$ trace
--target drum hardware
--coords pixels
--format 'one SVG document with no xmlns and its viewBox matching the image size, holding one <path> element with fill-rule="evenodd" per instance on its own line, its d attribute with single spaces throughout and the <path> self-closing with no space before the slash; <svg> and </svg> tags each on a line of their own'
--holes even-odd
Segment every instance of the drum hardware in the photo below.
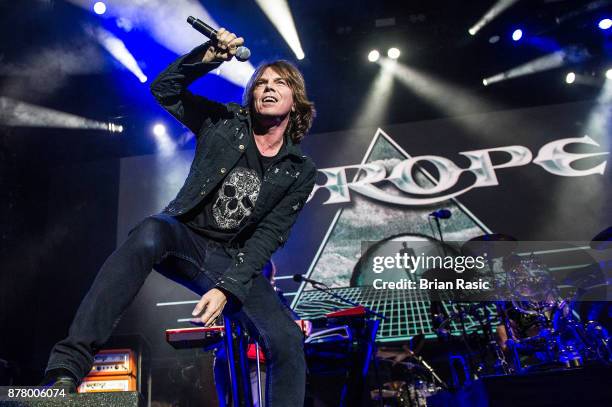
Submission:
<svg viewBox="0 0 612 407">
<path fill-rule="evenodd" d="M 435 309 L 432 301 L 432 324 L 441 338 L 451 338 L 452 323 L 456 323 L 460 338 L 465 346 L 465 365 L 454 359 L 458 366 L 476 367 L 473 374 L 481 374 L 487 371 L 486 354 L 494 355 L 494 362 L 488 364 L 496 373 L 526 373 L 523 358 L 527 355 L 535 355 L 550 366 L 561 365 L 569 368 L 582 366 L 586 360 L 612 363 L 612 346 L 610 338 L 603 326 L 596 321 L 581 322 L 574 317 L 575 311 L 573 302 L 562 298 L 548 267 L 536 255 L 518 256 L 513 252 L 518 246 L 518 241 L 512 236 L 501 234 L 486 234 L 472 239 L 461 246 L 462 255 L 480 256 L 486 253 L 490 271 L 498 297 L 495 301 L 466 305 L 455 302 L 456 313 L 445 314 L 443 309 Z M 563 283 L 581 286 L 579 292 L 600 288 L 608 284 L 593 273 L 586 275 L 576 276 L 572 275 Z M 612 248 L 612 227 L 598 234 L 591 244 L 592 249 L 603 250 Z M 499 324 L 505 333 L 502 347 L 493 339 L 497 336 L 493 331 L 493 319 L 488 311 L 487 304 L 495 304 Z M 478 364 L 469 359 L 474 357 L 470 344 L 470 336 L 488 344 L 479 357 L 483 360 Z M 465 319 L 468 315 L 477 321 L 479 326 L 478 333 L 466 334 Z M 493 259 L 500 259 L 503 279 L 495 278 Z M 455 369 L 458 377 L 463 369 Z"/>
</svg>

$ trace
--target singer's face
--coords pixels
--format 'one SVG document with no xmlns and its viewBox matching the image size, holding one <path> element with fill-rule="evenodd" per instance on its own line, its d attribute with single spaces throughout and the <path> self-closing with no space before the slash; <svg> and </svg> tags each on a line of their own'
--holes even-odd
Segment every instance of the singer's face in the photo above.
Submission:
<svg viewBox="0 0 612 407">
<path fill-rule="evenodd" d="M 281 77 L 273 68 L 269 67 L 264 70 L 262 75 L 255 84 L 253 92 L 253 98 L 255 110 L 258 115 L 270 117 L 284 117 L 291 111 L 293 104 L 293 93 L 286 78 Z"/>
</svg>

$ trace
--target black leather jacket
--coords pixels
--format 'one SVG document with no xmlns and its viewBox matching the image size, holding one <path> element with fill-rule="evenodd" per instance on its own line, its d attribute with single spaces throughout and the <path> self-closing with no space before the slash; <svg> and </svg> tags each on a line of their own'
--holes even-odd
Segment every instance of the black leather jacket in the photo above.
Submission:
<svg viewBox="0 0 612 407">
<path fill-rule="evenodd" d="M 235 165 L 247 148 L 256 148 L 251 136 L 251 117 L 248 110 L 235 103 L 222 104 L 191 93 L 187 88 L 191 83 L 201 76 L 218 67 L 219 63 L 199 63 L 208 44 L 203 44 L 175 61 L 160 74 L 151 85 L 151 91 L 160 105 L 191 130 L 197 137 L 195 155 L 187 179 L 174 200 L 162 212 L 177 217 L 186 213 L 205 198 Z M 286 241 L 290 230 L 313 188 L 316 176 L 316 167 L 310 158 L 304 155 L 298 145 L 285 137 L 286 149 L 269 167 L 263 177 L 261 190 L 254 211 L 230 243 L 227 250 L 235 259 L 234 265 L 216 282 L 216 286 L 230 293 L 243 303 L 248 294 L 252 278 L 257 275 L 276 249 Z"/>
</svg>

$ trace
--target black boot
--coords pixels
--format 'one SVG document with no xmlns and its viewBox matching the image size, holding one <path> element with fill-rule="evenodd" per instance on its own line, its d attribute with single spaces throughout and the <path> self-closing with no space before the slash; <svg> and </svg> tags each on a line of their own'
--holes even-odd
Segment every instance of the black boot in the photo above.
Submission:
<svg viewBox="0 0 612 407">
<path fill-rule="evenodd" d="M 77 393 L 77 380 L 68 370 L 64 369 L 53 369 L 48 371 L 39 386 L 56 389 L 63 389 L 67 393 Z"/>
</svg>

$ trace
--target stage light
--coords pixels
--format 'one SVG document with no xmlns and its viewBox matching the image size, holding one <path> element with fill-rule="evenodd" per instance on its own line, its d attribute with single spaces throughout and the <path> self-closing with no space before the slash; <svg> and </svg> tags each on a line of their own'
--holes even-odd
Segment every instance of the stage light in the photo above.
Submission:
<svg viewBox="0 0 612 407">
<path fill-rule="evenodd" d="M 393 47 L 393 48 L 388 49 L 387 54 L 388 57 L 392 59 L 396 59 L 399 58 L 400 54 L 400 50 L 397 48 Z"/>
<path fill-rule="evenodd" d="M 117 19 L 117 24 L 126 31 L 137 30 L 147 33 L 156 42 L 177 55 L 183 55 L 195 45 L 203 42 L 202 34 L 188 26 L 185 21 L 187 15 L 196 16 L 207 23 L 216 30 L 221 27 L 199 1 L 191 0 L 182 0 L 178 2 L 163 0 L 153 0 L 139 1 L 117 0 L 112 3 L 112 7 L 107 8 L 105 15 Z M 225 63 L 219 68 L 214 70 L 210 74 L 217 75 L 238 86 L 244 87 L 248 82 L 254 71 L 253 63 L 237 61 L 235 58 Z M 93 12 L 92 5 L 95 1 L 89 0 L 66 0 L 88 11 Z M 241 35 L 240 31 L 236 31 L 236 35 Z M 141 81 L 145 78 L 140 76 Z"/>
<path fill-rule="evenodd" d="M 482 82 L 484 86 L 488 86 L 488 81 L 487 79 L 483 79 Z"/>
<path fill-rule="evenodd" d="M 482 115 L 472 113 L 479 112 L 501 110 L 499 105 L 465 88 L 416 68 L 396 61 L 386 59 L 381 62 L 382 66 L 386 63 L 394 63 L 392 71 L 395 81 L 445 115 L 456 119 L 461 126 L 469 130 L 471 134 L 486 134 L 486 138 L 491 137 L 490 132 L 482 129 Z"/>
<path fill-rule="evenodd" d="M 106 7 L 105 3 L 99 1 L 94 4 L 93 9 L 96 14 L 101 15 L 105 13 L 107 8 Z"/>
<path fill-rule="evenodd" d="M 373 126 L 377 126 L 385 120 L 388 111 L 393 89 L 393 69 L 397 64 L 397 60 L 383 59 L 376 63 L 380 65 L 380 69 L 370 86 L 367 94 L 362 100 L 361 104 L 353 117 L 353 128 L 361 128 Z"/>
<path fill-rule="evenodd" d="M 523 34 L 523 32 L 521 29 L 517 29 L 512 33 L 512 37 L 513 41 L 518 41 L 522 38 Z"/>
<path fill-rule="evenodd" d="M 256 2 L 287 43 L 294 53 L 297 59 L 301 60 L 305 57 L 290 8 L 287 0 L 256 0 Z"/>
<path fill-rule="evenodd" d="M 111 33 L 101 28 L 89 29 L 89 31 L 92 36 L 120 63 L 137 77 L 141 83 L 147 82 L 147 78 L 144 74 L 133 56 L 122 41 Z"/>
<path fill-rule="evenodd" d="M 122 133 L 124 129 L 122 125 L 118 125 L 113 123 L 108 122 L 108 130 L 112 133 Z"/>
<path fill-rule="evenodd" d="M 612 27 L 612 19 L 607 18 L 603 18 L 605 19 L 600 20 L 598 24 L 599 28 L 603 30 L 607 30 Z"/>
<path fill-rule="evenodd" d="M 574 72 L 569 72 L 566 76 L 565 81 L 567 84 L 571 84 L 575 82 L 576 78 L 576 76 Z"/>
<path fill-rule="evenodd" d="M 31 127 L 54 128 L 85 129 L 111 131 L 110 123 L 93 120 L 72 114 L 4 97 L 0 97 L 0 125 L 12 127 Z M 119 125 L 114 125 L 117 132 L 119 127 L 123 130 L 123 127 Z"/>
<path fill-rule="evenodd" d="M 486 80 L 488 85 L 498 82 L 506 80 L 536 73 L 560 67 L 569 62 L 573 64 L 582 62 L 587 59 L 589 55 L 585 48 L 571 46 L 537 58 L 526 63 L 486 78 L 482 81 Z"/>
<path fill-rule="evenodd" d="M 379 59 L 380 55 L 379 51 L 377 50 L 373 50 L 369 52 L 368 56 L 368 60 L 371 62 L 375 62 Z"/>
<path fill-rule="evenodd" d="M 166 134 L 167 133 L 166 128 L 163 124 L 159 123 L 158 123 L 153 126 L 152 131 L 155 136 L 160 137 Z"/>
<path fill-rule="evenodd" d="M 177 146 L 175 142 L 168 133 L 165 125 L 161 123 L 157 123 L 152 127 L 152 131 L 157 148 L 158 152 L 163 156 L 167 156 L 172 155 L 176 150 Z"/>
<path fill-rule="evenodd" d="M 498 0 L 485 14 L 481 19 L 468 30 L 469 34 L 473 36 L 487 24 L 491 22 L 495 18 L 508 8 L 519 0 Z"/>
<path fill-rule="evenodd" d="M 608 69 L 605 74 L 605 75 L 607 79 L 611 79 L 612 81 L 612 69 Z"/>
</svg>

